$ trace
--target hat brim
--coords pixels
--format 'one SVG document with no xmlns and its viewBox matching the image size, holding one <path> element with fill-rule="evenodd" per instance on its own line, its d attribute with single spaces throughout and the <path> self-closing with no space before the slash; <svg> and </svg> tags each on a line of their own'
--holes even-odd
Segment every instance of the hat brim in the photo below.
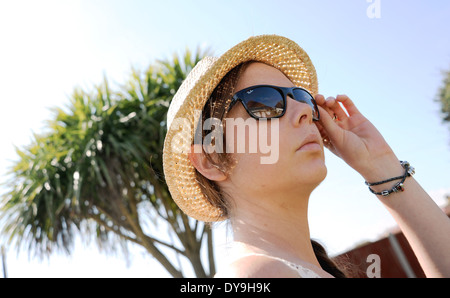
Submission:
<svg viewBox="0 0 450 298">
<path fill-rule="evenodd" d="M 223 215 L 221 210 L 211 204 L 202 192 L 195 176 L 195 169 L 189 158 L 190 147 L 199 117 L 198 111 L 201 111 L 213 91 L 225 75 L 239 64 L 250 61 L 259 61 L 275 67 L 285 74 L 296 86 L 304 88 L 314 95 L 318 93 L 318 85 L 316 71 L 308 55 L 298 44 L 287 38 L 275 35 L 263 35 L 249 38 L 233 47 L 218 58 L 206 57 L 199 62 L 189 74 L 173 98 L 168 112 L 167 121 L 168 129 L 164 144 L 163 155 L 163 164 L 165 179 L 173 199 L 183 212 L 198 220 L 208 222 L 220 221 L 226 219 Z"/>
</svg>

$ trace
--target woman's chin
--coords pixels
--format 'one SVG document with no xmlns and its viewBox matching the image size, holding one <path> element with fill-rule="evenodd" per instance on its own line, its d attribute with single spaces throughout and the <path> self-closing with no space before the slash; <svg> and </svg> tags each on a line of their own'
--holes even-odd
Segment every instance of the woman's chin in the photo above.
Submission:
<svg viewBox="0 0 450 298">
<path fill-rule="evenodd" d="M 316 187 L 321 183 L 323 182 L 327 175 L 327 168 L 323 160 L 317 159 L 315 160 L 314 160 L 312 164 L 310 164 L 307 168 L 306 166 L 302 168 L 300 173 L 298 173 L 298 180 L 304 182 L 302 183 L 311 184 L 314 188 Z"/>
</svg>

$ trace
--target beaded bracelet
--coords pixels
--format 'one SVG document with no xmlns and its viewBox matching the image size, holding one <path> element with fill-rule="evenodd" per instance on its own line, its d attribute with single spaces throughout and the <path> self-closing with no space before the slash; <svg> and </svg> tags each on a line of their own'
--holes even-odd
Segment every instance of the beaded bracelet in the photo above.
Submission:
<svg viewBox="0 0 450 298">
<path fill-rule="evenodd" d="M 397 192 L 402 192 L 404 191 L 404 187 L 403 183 L 405 182 L 406 178 L 411 176 L 415 174 L 415 169 L 412 167 L 410 165 L 407 161 L 400 161 L 400 163 L 405 170 L 405 171 L 404 175 L 392 178 L 378 182 L 370 183 L 366 181 L 365 182 L 366 185 L 369 186 L 369 190 L 374 194 L 377 195 L 381 195 L 385 197 L 392 193 Z M 380 192 L 375 192 L 370 186 L 378 185 L 397 180 L 398 180 L 401 179 L 401 181 L 395 184 L 392 188 L 388 190 L 384 190 Z"/>
</svg>

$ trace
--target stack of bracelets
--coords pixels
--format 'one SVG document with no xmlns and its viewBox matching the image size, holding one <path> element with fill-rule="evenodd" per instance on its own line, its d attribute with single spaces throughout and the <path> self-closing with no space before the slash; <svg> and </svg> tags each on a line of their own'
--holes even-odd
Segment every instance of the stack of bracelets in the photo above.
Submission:
<svg viewBox="0 0 450 298">
<path fill-rule="evenodd" d="M 403 183 L 405 182 L 406 178 L 411 176 L 415 174 L 415 172 L 414 168 L 410 166 L 410 164 L 406 161 L 400 161 L 400 163 L 405 170 L 405 171 L 404 175 L 392 178 L 378 182 L 370 183 L 366 181 L 365 182 L 366 185 L 369 186 L 369 190 L 374 194 L 377 195 L 381 195 L 385 197 L 392 193 L 397 192 L 402 192 L 404 191 L 404 187 Z M 384 190 L 380 192 L 375 192 L 370 186 L 380 185 L 386 183 L 396 180 L 401 180 L 401 181 L 395 184 L 394 187 L 388 190 Z"/>
</svg>

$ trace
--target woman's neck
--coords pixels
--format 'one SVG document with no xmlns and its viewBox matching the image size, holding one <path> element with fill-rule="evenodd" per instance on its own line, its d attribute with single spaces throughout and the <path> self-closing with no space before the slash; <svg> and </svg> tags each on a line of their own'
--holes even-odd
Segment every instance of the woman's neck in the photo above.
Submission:
<svg viewBox="0 0 450 298">
<path fill-rule="evenodd" d="M 289 200 L 278 198 L 272 198 L 271 202 L 263 199 L 258 200 L 258 204 L 253 204 L 254 200 L 239 200 L 240 203 L 233 213 L 231 222 L 234 234 L 234 241 L 242 243 L 247 246 L 256 253 L 266 253 L 293 261 L 298 259 L 320 267 L 311 244 L 307 213 L 309 196 L 304 196 Z M 279 204 L 274 204 L 274 199 Z"/>
</svg>

